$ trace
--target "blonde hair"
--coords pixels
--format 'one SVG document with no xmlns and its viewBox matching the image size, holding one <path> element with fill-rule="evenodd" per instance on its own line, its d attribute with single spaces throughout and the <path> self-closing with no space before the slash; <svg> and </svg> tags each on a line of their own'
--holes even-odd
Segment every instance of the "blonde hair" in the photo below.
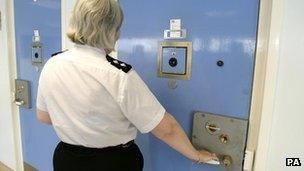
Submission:
<svg viewBox="0 0 304 171">
<path fill-rule="evenodd" d="M 116 42 L 119 36 L 119 32 L 121 25 L 123 21 L 123 13 L 121 8 L 119 4 L 116 0 L 78 0 L 74 8 L 70 21 L 70 26 L 67 35 L 72 42 L 79 44 L 84 44 L 102 49 L 113 50 Z"/>
</svg>

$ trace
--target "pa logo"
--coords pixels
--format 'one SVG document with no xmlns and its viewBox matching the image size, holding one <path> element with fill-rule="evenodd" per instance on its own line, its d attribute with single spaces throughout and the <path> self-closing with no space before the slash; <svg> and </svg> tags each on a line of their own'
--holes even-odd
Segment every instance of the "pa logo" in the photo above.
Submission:
<svg viewBox="0 0 304 171">
<path fill-rule="evenodd" d="M 286 158 L 286 166 L 301 166 L 301 163 L 299 158 Z"/>
</svg>

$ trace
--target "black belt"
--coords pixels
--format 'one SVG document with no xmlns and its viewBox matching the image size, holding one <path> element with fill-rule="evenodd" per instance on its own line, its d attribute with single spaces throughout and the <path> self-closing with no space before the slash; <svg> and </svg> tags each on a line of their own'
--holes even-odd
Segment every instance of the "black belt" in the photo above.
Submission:
<svg viewBox="0 0 304 171">
<path fill-rule="evenodd" d="M 78 145 L 74 145 L 66 143 L 61 141 L 60 144 L 62 144 L 62 146 L 66 149 L 71 151 L 86 152 L 103 152 L 107 151 L 116 150 L 127 148 L 134 144 L 135 144 L 134 140 L 129 141 L 128 143 L 122 144 L 116 146 L 112 146 L 101 148 L 95 148 L 82 146 Z"/>
</svg>

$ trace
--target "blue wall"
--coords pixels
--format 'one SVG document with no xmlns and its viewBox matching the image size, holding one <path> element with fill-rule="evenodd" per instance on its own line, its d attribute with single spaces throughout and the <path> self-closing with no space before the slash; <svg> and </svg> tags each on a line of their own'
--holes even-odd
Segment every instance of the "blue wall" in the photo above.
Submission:
<svg viewBox="0 0 304 171">
<path fill-rule="evenodd" d="M 256 41 L 258 9 L 259 0 L 234 0 L 230 1 L 214 0 L 206 0 L 202 1 L 192 0 L 183 1 L 179 0 L 121 0 L 122 6 L 125 13 L 125 19 L 119 44 L 119 55 L 121 59 L 131 64 L 139 73 L 167 110 L 173 114 L 190 137 L 194 111 L 203 111 L 241 118 L 248 119 L 249 113 Z M 53 52 L 61 51 L 61 41 L 60 0 L 39 0 L 35 2 L 31 0 L 15 0 L 16 49 L 18 61 L 18 78 L 30 80 L 32 84 L 32 102 L 35 107 L 36 91 L 39 74 L 31 64 L 31 51 L 30 46 L 34 29 L 39 29 L 44 47 L 44 55 L 47 59 Z M 188 36 L 186 40 L 193 42 L 192 78 L 188 81 L 178 81 L 178 87 L 174 90 L 168 88 L 167 79 L 157 77 L 157 42 L 163 40 L 163 30 L 169 29 L 169 20 L 173 18 L 182 18 L 183 27 L 187 30 Z M 29 109 L 21 109 L 21 118 L 23 153 L 26 162 L 43 171 L 52 170 L 52 155 L 58 139 L 51 127 L 38 123 L 35 114 L 35 108 Z M 145 157 L 145 171 L 177 171 L 220 170 L 212 166 L 199 166 L 192 163 L 160 141 L 149 135 L 140 135 L 137 141 L 140 145 Z M 219 67 L 215 64 L 219 59 L 224 61 L 224 67 Z"/>
</svg>

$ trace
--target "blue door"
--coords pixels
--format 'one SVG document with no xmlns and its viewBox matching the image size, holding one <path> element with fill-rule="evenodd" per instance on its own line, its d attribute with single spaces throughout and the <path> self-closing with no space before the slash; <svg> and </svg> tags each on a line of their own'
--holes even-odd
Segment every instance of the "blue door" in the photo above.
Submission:
<svg viewBox="0 0 304 171">
<path fill-rule="evenodd" d="M 252 87 L 256 41 L 259 0 L 234 0 L 230 1 L 210 0 L 199 1 L 195 0 L 128 0 L 121 0 L 121 4 L 125 14 L 125 19 L 120 40 L 118 46 L 119 58 L 131 64 L 140 75 L 167 110 L 175 116 L 190 137 L 191 133 L 193 116 L 195 111 L 201 111 L 248 120 Z M 39 30 L 43 47 L 43 55 L 45 62 L 53 53 L 61 50 L 61 31 L 60 0 L 43 0 L 35 2 L 31 0 L 15 0 L 15 18 L 17 65 L 18 69 L 18 78 L 31 81 L 32 99 L 32 109 L 20 109 L 21 117 L 22 140 L 24 161 L 42 171 L 51 171 L 53 150 L 59 140 L 51 127 L 42 124 L 36 119 L 35 104 L 37 85 L 40 72 L 31 63 L 31 47 L 33 30 Z M 163 41 L 164 30 L 169 29 L 169 19 L 181 19 L 183 28 L 187 29 L 187 36 L 185 40 L 193 43 L 192 72 L 190 80 L 178 80 L 176 89 L 171 89 L 168 85 L 168 79 L 157 77 L 157 45 L 159 41 Z M 202 166 L 194 164 L 151 135 L 140 135 L 137 141 L 140 146 L 145 158 L 145 171 L 175 171 L 222 170 L 218 167 L 207 165 Z"/>
<path fill-rule="evenodd" d="M 16 43 L 17 69 L 18 71 L 18 78 L 30 81 L 32 94 L 32 108 L 28 109 L 20 108 L 21 130 L 22 137 L 23 157 L 26 163 L 41 171 L 52 171 L 52 157 L 53 151 L 58 141 L 58 139 L 52 127 L 39 123 L 36 117 L 35 100 L 36 102 L 37 85 L 40 73 L 36 68 L 32 65 L 31 54 L 31 49 L 33 30 L 39 30 L 39 31 L 43 45 L 43 56 L 45 61 L 50 57 L 52 53 L 57 52 L 61 50 L 61 14 L 60 9 L 61 0 L 41 0 L 36 1 L 30 0 L 14 0 L 15 21 Z"/>
<path fill-rule="evenodd" d="M 196 111 L 200 111 L 248 120 L 250 107 L 256 43 L 256 39 L 259 5 L 259 0 L 234 0 L 230 1 L 210 0 L 134 0 L 130 1 L 122 0 L 121 3 L 125 16 L 120 39 L 118 46 L 118 53 L 120 58 L 128 63 L 132 64 L 168 112 L 172 113 L 182 126 L 191 138 L 193 116 Z M 170 19 L 181 19 L 183 29 L 186 29 L 187 35 L 186 39 L 172 41 L 187 41 L 192 42 L 193 46 L 192 65 L 192 75 L 190 80 L 177 80 L 177 86 L 174 90 L 168 87 L 169 79 L 157 77 L 157 65 L 158 41 L 164 41 L 164 30 L 170 29 Z M 213 166 L 202 166 L 194 164 L 178 153 L 157 139 L 150 135 L 145 135 L 138 138 L 138 142 L 141 146 L 146 160 L 145 171 L 182 171 L 221 170 L 221 168 Z"/>
</svg>

